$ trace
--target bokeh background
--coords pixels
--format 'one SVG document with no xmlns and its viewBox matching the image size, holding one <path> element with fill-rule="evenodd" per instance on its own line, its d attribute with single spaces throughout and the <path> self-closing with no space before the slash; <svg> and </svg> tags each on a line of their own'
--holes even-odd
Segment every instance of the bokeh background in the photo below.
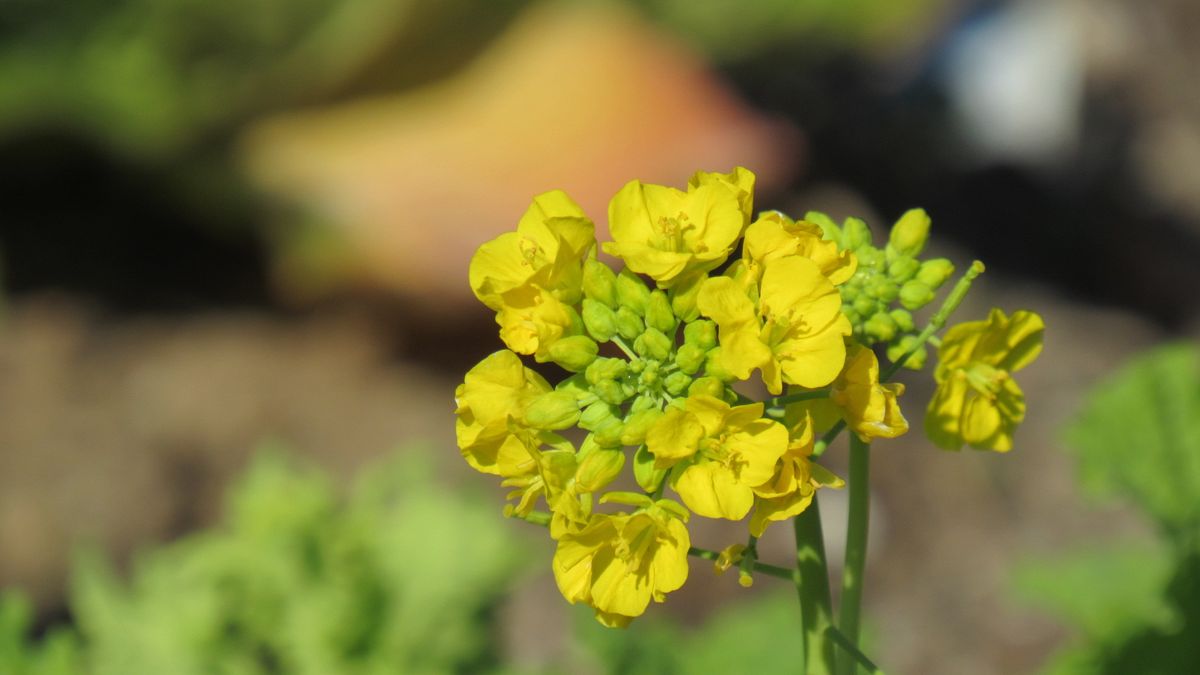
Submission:
<svg viewBox="0 0 1200 675">
<path fill-rule="evenodd" d="M 870 654 L 891 673 L 1029 673 L 1057 667 L 1065 651 L 1141 629 L 1114 605 L 1071 610 L 1044 600 L 1077 576 L 1045 565 L 1088 547 L 1118 546 L 1135 556 L 1127 567 L 1162 571 L 1121 608 L 1148 599 L 1172 572 L 1157 520 L 1133 499 L 1095 499 L 1079 482 L 1080 447 L 1067 433 L 1092 390 L 1128 359 L 1161 343 L 1200 338 L 1200 5 L 1190 0 L 774 0 L 744 1 L 200 0 L 2 0 L 0 13 L 0 588 L 16 591 L 0 619 L 20 640 L 0 643 L 12 672 L 66 631 L 82 631 L 96 672 L 704 672 L 653 660 L 656 644 L 701 647 L 766 617 L 795 620 L 769 598 L 791 592 L 766 578 L 747 591 L 694 560 L 689 586 L 652 611 L 641 633 L 599 634 L 556 594 L 545 537 L 500 517 L 501 489 L 467 469 L 453 446 L 452 391 L 468 367 L 500 346 L 490 314 L 469 295 L 465 268 L 478 244 L 512 227 L 533 194 L 563 187 L 602 225 L 608 198 L 628 179 L 682 185 L 693 171 L 749 167 L 760 176 L 756 207 L 862 216 L 880 233 L 912 205 L 931 212 L 937 254 L 989 265 L 958 318 L 982 318 L 990 306 L 1041 312 L 1048 326 L 1044 356 L 1021 375 L 1031 408 L 1011 455 L 940 453 L 915 434 L 877 449 L 867 596 Z M 337 549 L 266 601 L 306 629 L 283 641 L 271 619 L 231 618 L 182 590 L 216 574 L 227 608 L 256 602 L 254 565 L 227 551 L 272 551 L 266 579 L 300 554 L 275 531 L 355 532 L 311 545 Z M 302 655 L 333 606 L 366 623 L 347 654 L 387 653 L 376 671 Z M 385 641 L 380 634 L 424 635 L 435 620 L 462 628 L 428 663 L 429 640 Z M 907 417 L 916 422 L 932 389 L 928 374 L 908 374 Z M 1195 605 L 1158 622 L 1166 636 L 1197 630 Z M 825 500 L 832 560 L 840 560 L 839 495 Z M 778 528 L 763 542 L 764 559 L 785 562 L 791 535 Z M 787 630 L 761 651 L 766 669 L 788 663 Z M 719 527 L 695 532 L 696 543 L 719 548 L 741 535 Z M 1089 568 L 1099 589 L 1122 586 L 1130 570 Z M 124 644 L 116 636 L 150 624 L 160 632 Z M 462 614 L 440 618 L 429 609 L 456 603 Z M 207 655 L 189 667 L 182 643 Z M 256 653 L 235 668 L 223 653 Z M 1068 594 L 1093 597 L 1081 581 Z M 1135 437 L 1124 461 L 1139 461 Z"/>
</svg>

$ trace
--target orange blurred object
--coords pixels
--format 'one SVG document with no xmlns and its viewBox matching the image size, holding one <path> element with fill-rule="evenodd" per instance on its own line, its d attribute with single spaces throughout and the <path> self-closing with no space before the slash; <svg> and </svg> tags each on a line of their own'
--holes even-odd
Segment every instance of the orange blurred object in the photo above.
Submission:
<svg viewBox="0 0 1200 675">
<path fill-rule="evenodd" d="M 310 228 L 293 221 L 282 228 L 278 276 L 284 297 L 302 301 L 348 287 L 382 289 L 431 306 L 467 301 L 466 269 L 478 244 L 512 227 L 534 195 L 557 187 L 567 190 L 597 222 L 598 238 L 605 239 L 607 201 L 626 182 L 633 178 L 681 186 L 696 169 L 726 171 L 739 164 L 758 173 L 760 187 L 778 186 L 796 167 L 800 142 L 796 129 L 752 112 L 710 73 L 702 61 L 635 15 L 614 6 L 566 3 L 534 6 L 471 66 L 451 80 L 417 91 L 271 118 L 252 127 L 244 138 L 245 164 L 254 183 L 267 193 L 301 207 L 326 233 L 314 238 Z"/>
</svg>

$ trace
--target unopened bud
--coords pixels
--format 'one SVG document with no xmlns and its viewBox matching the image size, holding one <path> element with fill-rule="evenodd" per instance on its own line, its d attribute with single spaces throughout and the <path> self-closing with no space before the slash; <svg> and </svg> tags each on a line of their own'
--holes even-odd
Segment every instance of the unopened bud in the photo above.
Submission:
<svg viewBox="0 0 1200 675">
<path fill-rule="evenodd" d="M 955 268 L 952 262 L 944 258 L 937 258 L 924 261 L 921 265 L 919 270 L 915 278 L 933 289 L 939 288 L 953 273 Z"/>
<path fill-rule="evenodd" d="M 584 261 L 582 284 L 582 289 L 585 296 L 612 308 L 617 307 L 616 280 L 616 275 L 604 262 L 591 258 Z"/>
<path fill-rule="evenodd" d="M 664 386 L 668 393 L 673 396 L 679 396 L 686 392 L 693 379 L 687 374 L 680 371 L 676 371 L 667 376 L 664 381 Z"/>
<path fill-rule="evenodd" d="M 693 375 L 703 366 L 705 361 L 707 352 L 699 346 L 689 343 L 685 343 L 676 351 L 675 362 L 679 367 L 681 371 L 687 375 Z"/>
<path fill-rule="evenodd" d="M 627 340 L 633 340 L 643 332 L 645 327 L 641 318 L 635 311 L 625 306 L 620 306 L 616 312 L 616 326 L 618 334 L 623 338 Z"/>
<path fill-rule="evenodd" d="M 644 358 L 656 360 L 661 362 L 669 359 L 674 342 L 664 334 L 654 328 L 647 328 L 641 335 L 636 338 L 633 346 L 636 353 Z"/>
<path fill-rule="evenodd" d="M 846 248 L 842 243 L 842 237 L 843 233 L 836 223 L 825 213 L 814 211 L 808 211 L 804 216 L 803 220 L 818 225 L 822 231 L 823 239 L 838 242 L 842 249 Z"/>
<path fill-rule="evenodd" d="M 913 278 L 921 267 L 920 262 L 913 257 L 905 256 L 901 256 L 893 259 L 889 264 L 887 270 L 887 276 L 899 283 L 903 283 Z"/>
<path fill-rule="evenodd" d="M 860 316 L 868 317 L 874 314 L 878 303 L 872 298 L 865 294 L 860 294 L 853 300 L 853 307 Z"/>
<path fill-rule="evenodd" d="M 524 420 L 526 424 L 533 428 L 545 430 L 558 430 L 568 428 L 575 425 L 580 418 L 580 410 L 575 394 L 570 391 L 552 391 L 540 395 L 531 401 L 524 413 Z"/>
<path fill-rule="evenodd" d="M 721 355 L 722 347 L 718 346 L 709 351 L 705 363 L 705 372 L 706 376 L 714 377 L 726 382 L 738 379 L 724 367 Z"/>
<path fill-rule="evenodd" d="M 623 445 L 634 446 L 640 445 L 644 442 L 647 431 L 662 415 L 662 411 L 656 408 L 652 408 L 633 413 L 626 419 L 620 440 Z"/>
<path fill-rule="evenodd" d="M 872 239 L 870 230 L 865 222 L 857 218 L 850 217 L 845 219 L 842 228 L 843 235 L 842 242 L 845 249 L 856 251 L 865 246 L 870 246 Z"/>
<path fill-rule="evenodd" d="M 917 344 L 917 337 L 914 335 L 907 335 L 887 348 L 887 358 L 894 363 Z M 905 367 L 915 370 L 921 369 L 924 365 L 927 358 L 927 352 L 925 347 L 921 346 L 908 358 L 904 364 Z"/>
<path fill-rule="evenodd" d="M 907 333 L 914 330 L 915 324 L 912 316 L 910 312 L 901 308 L 897 308 L 892 310 L 889 314 L 896 325 L 897 329 L 900 333 Z"/>
<path fill-rule="evenodd" d="M 604 381 L 618 380 L 624 377 L 628 370 L 628 362 L 619 358 L 598 357 L 588 366 L 585 372 L 586 381 L 594 385 Z"/>
<path fill-rule="evenodd" d="M 616 313 L 609 306 L 599 301 L 586 297 L 582 302 L 582 319 L 587 332 L 597 340 L 603 342 L 609 341 L 617 334 Z"/>
<path fill-rule="evenodd" d="M 674 334 L 677 323 L 676 318 L 666 294 L 661 290 L 656 290 L 651 293 L 647 306 L 645 319 L 647 326 L 669 335 Z"/>
<path fill-rule="evenodd" d="M 638 448 L 634 456 L 634 476 L 639 486 L 644 490 L 651 493 L 655 492 L 661 484 L 669 469 L 655 467 L 655 456 L 648 451 L 647 446 L 643 445 Z"/>
<path fill-rule="evenodd" d="M 895 336 L 897 327 L 894 321 L 889 314 L 881 312 L 877 312 L 868 319 L 863 327 L 864 333 L 878 342 L 888 342 Z"/>
<path fill-rule="evenodd" d="M 633 391 L 622 383 L 614 380 L 605 380 L 592 385 L 592 390 L 599 399 L 603 401 L 617 406 L 632 395 Z"/>
<path fill-rule="evenodd" d="M 615 404 L 611 404 L 603 401 L 597 401 L 587 406 L 583 411 L 578 421 L 578 425 L 582 428 L 589 431 L 595 431 L 611 421 L 620 422 L 618 417 L 620 410 Z"/>
<path fill-rule="evenodd" d="M 596 357 L 598 353 L 598 346 L 595 341 L 585 335 L 577 335 L 559 339 L 551 344 L 548 351 L 551 359 L 567 370 L 574 372 L 583 371 Z"/>
<path fill-rule="evenodd" d="M 688 392 L 688 397 L 705 395 L 720 399 L 724 398 L 726 387 L 724 383 L 715 377 L 706 376 L 695 380 L 689 387 Z"/>
<path fill-rule="evenodd" d="M 594 439 L 600 447 L 605 448 L 619 447 L 621 444 L 620 438 L 623 431 L 623 423 L 618 419 L 611 419 L 605 421 L 600 427 L 593 432 Z"/>
<path fill-rule="evenodd" d="M 642 279 L 626 268 L 616 277 L 616 291 L 618 304 L 623 307 L 627 307 L 640 316 L 644 316 L 650 299 L 650 290 Z"/>
<path fill-rule="evenodd" d="M 714 322 L 707 319 L 703 319 L 689 322 L 684 329 L 684 337 L 685 343 L 694 345 L 702 350 L 706 351 L 716 346 L 717 342 L 717 330 Z"/>
<path fill-rule="evenodd" d="M 608 485 L 618 476 L 625 463 L 625 455 L 622 450 L 602 445 L 586 455 L 580 464 L 575 474 L 576 484 L 578 488 L 584 492 L 590 493 L 598 491 Z"/>
<path fill-rule="evenodd" d="M 889 245 L 901 254 L 915 257 L 921 253 L 928 239 L 931 221 L 925 210 L 917 208 L 905 212 L 893 226 L 889 238 Z"/>
<path fill-rule="evenodd" d="M 899 298 L 903 307 L 910 310 L 917 310 L 929 303 L 934 299 L 934 292 L 929 286 L 919 281 L 914 280 L 906 283 L 901 287 Z"/>
</svg>

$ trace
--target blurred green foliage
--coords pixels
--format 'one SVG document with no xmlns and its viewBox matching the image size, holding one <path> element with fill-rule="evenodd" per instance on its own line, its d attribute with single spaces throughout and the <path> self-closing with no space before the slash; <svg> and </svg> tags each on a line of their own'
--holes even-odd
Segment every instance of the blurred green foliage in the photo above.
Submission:
<svg viewBox="0 0 1200 675">
<path fill-rule="evenodd" d="M 1103 550 L 1084 551 L 1060 560 L 1029 562 L 1016 573 L 1017 589 L 1029 601 L 1079 629 L 1081 639 L 1050 661 L 1045 672 L 1055 674 L 1200 673 L 1200 519 L 1200 348 L 1193 344 L 1162 347 L 1134 360 L 1096 388 L 1066 436 L 1077 453 L 1083 482 L 1099 495 L 1127 500 L 1159 526 L 1160 542 L 1115 545 Z"/>
<path fill-rule="evenodd" d="M 9 594 L 0 605 L 0 672 L 17 675 L 161 673 L 171 675 L 289 673 L 318 675 L 345 674 L 497 672 L 501 667 L 493 615 L 525 560 L 520 543 L 506 527 L 499 527 L 492 507 L 460 496 L 449 500 L 420 454 L 408 453 L 364 472 L 343 504 L 325 476 L 266 452 L 232 491 L 224 527 L 195 534 L 141 556 L 134 563 L 130 582 L 122 583 L 98 555 L 84 555 L 75 569 L 70 598 L 75 630 L 61 630 L 39 643 L 26 640 L 30 612 L 22 600 Z"/>
</svg>

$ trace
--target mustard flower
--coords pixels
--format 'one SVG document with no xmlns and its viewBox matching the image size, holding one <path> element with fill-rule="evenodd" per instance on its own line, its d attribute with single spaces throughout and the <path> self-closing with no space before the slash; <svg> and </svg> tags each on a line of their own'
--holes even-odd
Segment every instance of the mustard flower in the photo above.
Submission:
<svg viewBox="0 0 1200 675">
<path fill-rule="evenodd" d="M 583 602 L 594 608 L 597 620 L 609 627 L 624 627 L 634 618 L 643 614 L 651 600 L 662 603 L 666 594 L 682 587 L 688 575 L 687 557 L 691 539 L 683 520 L 687 512 L 670 500 L 661 500 L 633 513 L 594 514 L 582 531 L 563 535 L 558 541 L 552 567 L 557 585 L 565 599 L 572 604 Z"/>
<path fill-rule="evenodd" d="M 1033 312 L 1018 311 L 1008 318 L 1000 309 L 993 309 L 986 320 L 958 324 L 946 332 L 938 352 L 939 362 L 934 374 L 938 387 L 929 405 L 925 421 L 926 432 L 934 443 L 945 449 L 958 450 L 964 443 L 974 448 L 1006 452 L 1012 448 L 1012 433 L 1025 415 L 1024 395 L 1011 375 L 1031 363 L 1041 351 L 1044 328 L 1043 318 Z"/>
<path fill-rule="evenodd" d="M 769 523 L 788 519 L 804 511 L 811 503 L 817 489 L 822 487 L 841 488 L 844 484 L 843 480 L 811 460 L 814 444 L 813 424 L 810 416 L 805 412 L 789 430 L 790 441 L 787 450 L 777 463 L 769 479 L 754 487 L 754 509 L 749 522 L 750 534 L 761 537 Z"/>
<path fill-rule="evenodd" d="M 729 256 L 748 223 L 753 174 L 745 169 L 736 169 L 731 175 L 697 174 L 687 192 L 668 187 L 632 181 L 624 186 L 611 201 L 609 207 L 609 228 L 613 241 L 602 244 L 604 251 L 623 259 L 631 271 L 652 277 L 662 289 L 695 284 L 706 273 L 722 264 Z"/>
<path fill-rule="evenodd" d="M 701 286 L 697 302 L 700 313 L 713 319 L 719 327 L 720 366 L 736 379 L 748 379 L 755 368 L 761 370 L 764 383 L 772 394 L 780 394 L 784 382 L 812 388 L 828 385 L 841 370 L 845 357 L 844 336 L 851 334 L 851 325 L 841 311 L 841 299 L 838 291 L 814 261 L 798 254 L 765 261 L 761 280 L 749 288 L 730 277 L 709 278 Z"/>
<path fill-rule="evenodd" d="M 848 427 L 864 441 L 869 442 L 875 438 L 894 438 L 908 432 L 909 425 L 899 406 L 898 397 L 904 393 L 904 384 L 896 383 L 880 384 L 879 379 L 879 365 L 877 357 L 870 348 L 856 343 L 849 348 L 845 366 L 831 387 L 829 401 L 847 423 Z"/>
<path fill-rule="evenodd" d="M 538 396 L 550 391 L 550 386 L 543 377 L 525 366 L 513 351 L 501 350 L 488 356 L 470 370 L 455 391 L 456 411 L 456 439 L 463 456 L 472 467 L 481 472 L 503 476 L 520 475 L 527 470 L 521 466 L 531 462 L 528 436 L 519 432 L 524 409 Z"/>
<path fill-rule="evenodd" d="M 814 261 L 834 286 L 843 284 L 853 276 L 857 267 L 857 260 L 852 252 L 839 250 L 837 243 L 823 238 L 823 232 L 817 224 L 804 221 L 794 221 L 776 210 L 761 214 L 746 230 L 743 246 L 743 255 L 739 264 L 746 268 L 748 278 L 756 282 L 761 278 L 763 264 L 772 260 L 789 256 L 799 255 Z"/>
<path fill-rule="evenodd" d="M 688 396 L 682 408 L 671 406 L 646 434 L 646 444 L 658 468 L 672 468 L 670 484 L 690 510 L 704 517 L 740 520 L 748 513 L 754 502 L 753 487 L 769 480 L 779 458 L 788 448 L 787 430 L 782 424 L 763 417 L 763 403 L 733 407 L 723 401 L 707 395 Z"/>
</svg>

